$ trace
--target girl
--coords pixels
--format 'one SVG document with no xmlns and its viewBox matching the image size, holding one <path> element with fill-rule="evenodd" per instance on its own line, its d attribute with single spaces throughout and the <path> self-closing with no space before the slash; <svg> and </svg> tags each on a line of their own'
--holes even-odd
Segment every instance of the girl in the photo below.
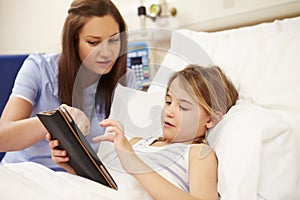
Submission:
<svg viewBox="0 0 300 200">
<path fill-rule="evenodd" d="M 0 120 L 0 152 L 7 152 L 2 162 L 7 163 L 30 161 L 37 162 L 55 170 L 62 169 L 54 163 L 51 158 L 51 153 L 46 140 L 44 140 L 46 130 L 36 116 L 36 113 L 53 109 L 62 104 L 72 105 L 83 110 L 91 122 L 91 129 L 87 139 L 91 142 L 91 139 L 103 131 L 103 129 L 99 129 L 98 122 L 109 116 L 110 111 L 112 92 L 119 79 L 124 76 L 123 83 L 128 86 L 136 88 L 134 73 L 130 71 L 126 75 L 127 69 L 127 59 L 126 55 L 127 47 L 126 25 L 118 10 L 112 2 L 108 0 L 74 0 L 71 5 L 63 28 L 62 39 L 62 53 L 53 55 L 37 54 L 30 55 L 24 63 L 16 78 L 14 87 L 10 98 L 7 103 Z M 82 120 L 82 115 L 78 109 L 72 108 L 66 106 L 79 124 Z M 93 149 L 97 152 L 99 144 L 95 143 L 91 143 Z"/>
<path fill-rule="evenodd" d="M 175 74 L 170 78 L 167 88 L 164 107 L 162 113 L 162 121 L 163 137 L 159 138 L 134 138 L 128 141 L 124 135 L 124 129 L 120 123 L 112 119 L 107 119 L 101 122 L 100 125 L 107 128 L 108 133 L 94 138 L 95 142 L 104 141 L 108 141 L 113 143 L 118 156 L 114 159 L 121 163 L 124 170 L 135 178 L 151 196 L 154 199 L 218 199 L 217 184 L 217 159 L 215 154 L 209 147 L 206 140 L 208 130 L 216 125 L 222 118 L 222 117 L 236 101 L 238 97 L 237 91 L 233 85 L 222 72 L 220 68 L 215 66 L 206 68 L 195 65 L 191 65 Z M 55 149 L 59 144 L 58 140 L 53 140 L 48 143 L 52 149 L 52 155 L 53 159 L 57 164 L 62 165 L 71 173 L 75 173 L 73 169 L 66 163 L 69 159 L 66 151 Z M 111 165 L 115 161 L 109 161 Z M 50 135 L 46 137 L 50 140 Z"/>
</svg>

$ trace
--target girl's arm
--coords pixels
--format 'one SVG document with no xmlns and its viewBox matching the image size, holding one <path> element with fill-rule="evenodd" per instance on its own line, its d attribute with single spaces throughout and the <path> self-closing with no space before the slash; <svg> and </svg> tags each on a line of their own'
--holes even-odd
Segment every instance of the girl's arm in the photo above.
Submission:
<svg viewBox="0 0 300 200">
<path fill-rule="evenodd" d="M 38 142 L 44 138 L 47 132 L 46 130 L 38 118 L 36 117 L 29 118 L 32 111 L 32 105 L 27 101 L 21 98 L 17 97 L 11 97 L 8 101 L 4 110 L 3 111 L 0 121 L 0 150 L 5 152 L 9 151 L 20 150 L 30 146 Z"/>
<path fill-rule="evenodd" d="M 195 188 L 199 185 L 201 186 L 206 180 L 204 180 L 199 183 L 196 178 L 202 177 L 196 171 L 194 167 L 199 167 L 199 162 L 191 162 L 191 166 L 190 169 L 192 169 L 191 173 L 197 177 L 195 178 L 190 178 L 192 192 L 188 193 L 179 188 L 171 183 L 143 162 L 135 153 L 129 142 L 124 135 L 123 127 L 118 123 L 112 119 L 108 119 L 101 122 L 100 125 L 107 127 L 107 131 L 113 133 L 96 137 L 93 141 L 108 141 L 113 142 L 118 155 L 122 165 L 125 170 L 136 178 L 139 182 L 154 199 L 217 199 L 216 195 L 209 196 L 198 192 Z M 198 171 L 201 171 L 201 168 L 198 168 Z M 197 158 L 199 161 L 199 153 Z M 201 188 L 198 189 L 201 190 Z"/>
<path fill-rule="evenodd" d="M 189 185 L 190 193 L 196 196 L 201 197 L 205 199 L 218 199 L 217 184 L 217 159 L 215 153 L 208 145 L 204 144 L 194 145 L 190 150 L 189 159 Z"/>
<path fill-rule="evenodd" d="M 134 176 L 143 186 L 151 196 L 155 199 L 195 199 L 216 200 L 218 199 L 217 184 L 217 162 L 216 157 L 213 151 L 211 151 L 204 157 L 200 157 L 200 145 L 192 147 L 190 154 L 189 182 L 189 187 L 190 191 L 188 193 L 180 189 L 168 181 L 160 175 L 155 171 L 149 167 L 134 154 L 129 158 L 131 156 L 122 156 L 121 161 L 122 164 L 130 174 Z"/>
</svg>

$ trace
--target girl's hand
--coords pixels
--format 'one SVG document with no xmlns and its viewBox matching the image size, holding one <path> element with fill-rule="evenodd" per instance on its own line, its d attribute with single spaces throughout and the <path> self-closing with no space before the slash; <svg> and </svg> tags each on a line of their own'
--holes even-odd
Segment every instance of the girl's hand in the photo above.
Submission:
<svg viewBox="0 0 300 200">
<path fill-rule="evenodd" d="M 124 134 L 124 130 L 123 125 L 115 120 L 111 119 L 106 119 L 100 122 L 100 126 L 106 127 L 106 129 L 107 133 L 103 135 L 93 138 L 93 142 L 108 141 L 114 143 L 115 148 L 118 150 L 122 150 L 128 152 L 134 152 L 128 140 L 125 136 Z"/>
<path fill-rule="evenodd" d="M 60 166 L 68 172 L 72 174 L 76 174 L 76 173 L 72 167 L 70 166 L 68 162 L 71 159 L 67 156 L 67 152 L 64 150 L 58 148 L 59 146 L 59 141 L 57 140 L 52 140 L 51 136 L 48 132 L 45 137 L 48 142 L 49 142 L 49 146 L 51 149 L 51 153 L 52 159 L 56 164 Z"/>
<path fill-rule="evenodd" d="M 90 124 L 89 120 L 85 114 L 84 112 L 77 108 L 69 106 L 65 104 L 63 104 L 59 106 L 62 107 L 64 107 L 68 112 L 71 116 L 78 127 L 81 131 L 84 136 L 88 135 L 90 130 Z"/>
<path fill-rule="evenodd" d="M 133 173 L 139 171 L 141 171 L 139 163 L 140 161 L 136 154 L 135 154 L 133 149 L 130 143 L 124 134 L 124 130 L 122 124 L 112 119 L 107 119 L 100 122 L 100 126 L 107 127 L 107 133 L 103 135 L 93 138 L 93 142 L 108 141 L 114 143 L 115 149 L 121 163 L 124 169 L 129 173 Z"/>
</svg>

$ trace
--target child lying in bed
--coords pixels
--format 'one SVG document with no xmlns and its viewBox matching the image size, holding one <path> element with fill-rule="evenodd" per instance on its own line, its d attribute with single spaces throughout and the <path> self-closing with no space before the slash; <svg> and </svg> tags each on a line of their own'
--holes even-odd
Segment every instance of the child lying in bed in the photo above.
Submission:
<svg viewBox="0 0 300 200">
<path fill-rule="evenodd" d="M 163 137 L 159 138 L 134 138 L 128 141 L 124 134 L 124 129 L 122 124 L 112 119 L 107 119 L 101 122 L 100 125 L 107 128 L 107 134 L 93 138 L 95 142 L 108 141 L 113 143 L 119 160 L 124 170 L 135 178 L 154 199 L 218 199 L 217 184 L 217 159 L 215 153 L 211 150 L 206 141 L 208 130 L 213 127 L 220 121 L 222 117 L 236 101 L 238 97 L 237 91 L 233 85 L 222 72 L 220 68 L 215 66 L 211 67 L 203 67 L 195 65 L 189 65 L 184 69 L 176 73 L 171 77 L 167 86 L 164 105 L 161 116 L 162 120 Z M 58 140 L 51 140 L 51 136 L 48 134 L 47 139 L 52 150 L 52 157 L 53 161 L 61 166 L 71 173 L 75 173 L 73 169 L 67 163 L 69 159 L 66 151 L 55 148 L 60 144 Z"/>
</svg>

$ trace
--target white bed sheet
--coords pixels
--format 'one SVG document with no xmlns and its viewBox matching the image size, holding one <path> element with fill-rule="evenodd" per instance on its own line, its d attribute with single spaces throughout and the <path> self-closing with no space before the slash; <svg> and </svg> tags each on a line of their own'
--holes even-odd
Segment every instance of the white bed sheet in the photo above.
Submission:
<svg viewBox="0 0 300 200">
<path fill-rule="evenodd" d="M 19 199 L 26 200 L 31 200 L 35 199 L 44 200 L 62 199 L 67 200 L 92 200 L 97 199 L 118 200 L 122 199 L 126 200 L 139 199 L 147 200 L 152 198 L 137 184 L 133 178 L 128 175 L 121 172 L 112 172 L 113 176 L 117 177 L 116 181 L 119 187 L 118 191 L 81 177 L 63 172 L 55 172 L 41 165 L 30 162 L 24 162 L 26 163 L 10 164 L 5 164 L 0 167 L 0 199 L 11 200 Z"/>
</svg>

